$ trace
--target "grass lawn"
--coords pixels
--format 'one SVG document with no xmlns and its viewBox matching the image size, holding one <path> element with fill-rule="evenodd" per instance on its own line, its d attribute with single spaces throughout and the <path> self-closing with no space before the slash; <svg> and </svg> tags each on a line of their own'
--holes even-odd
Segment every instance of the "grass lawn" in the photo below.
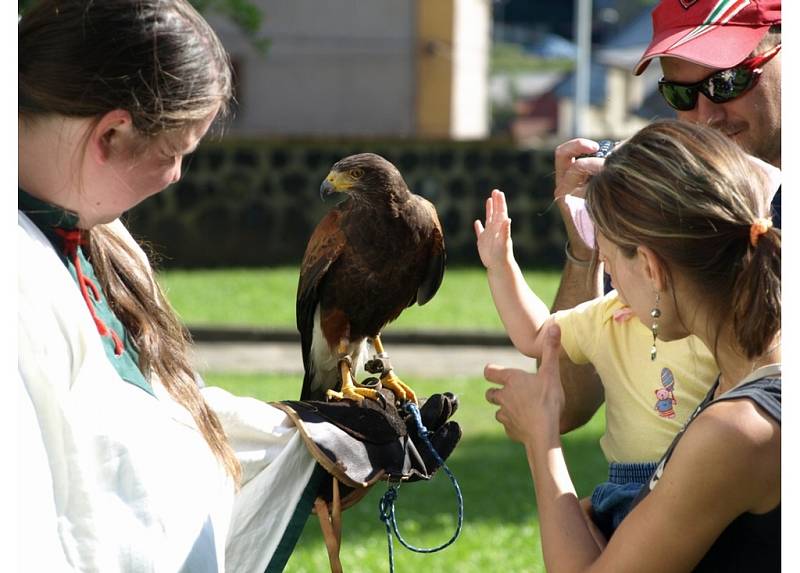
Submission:
<svg viewBox="0 0 800 573">
<path fill-rule="evenodd" d="M 295 328 L 295 303 L 299 270 L 295 266 L 264 269 L 244 269 L 168 271 L 161 272 L 158 279 L 167 292 L 167 297 L 186 324 L 198 326 L 206 325 L 257 326 L 277 328 Z M 417 329 L 454 329 L 502 331 L 502 325 L 495 310 L 488 287 L 484 270 L 475 268 L 449 268 L 446 272 L 442 285 L 435 298 L 423 307 L 415 306 L 408 308 L 390 328 Z M 525 273 L 528 283 L 547 305 L 551 304 L 558 286 L 560 270 L 534 271 Z"/>
<path fill-rule="evenodd" d="M 565 72 L 569 71 L 575 67 L 574 61 L 567 59 L 547 59 L 535 56 L 525 52 L 521 45 L 515 43 L 500 42 L 492 44 L 490 56 L 490 70 L 491 74 L 504 73 L 522 73 Z"/>
<path fill-rule="evenodd" d="M 395 567 L 398 572 L 425 571 L 471 573 L 502 572 L 544 572 L 532 483 L 523 449 L 506 438 L 501 426 L 494 419 L 494 407 L 483 400 L 486 382 L 478 378 L 445 379 L 406 379 L 423 396 L 447 390 L 459 395 L 460 407 L 454 418 L 462 425 L 463 439 L 447 463 L 460 482 L 464 499 L 464 524 L 460 538 L 444 551 L 428 555 L 412 553 L 395 541 Z M 452 486 L 444 473 L 440 472 L 431 482 L 419 482 L 402 486 L 396 508 L 401 533 L 408 542 L 419 547 L 430 547 L 446 541 L 453 533 L 456 521 L 456 506 Z M 387 540 L 383 523 L 378 518 L 378 502 L 386 486 L 379 482 L 361 502 L 343 513 L 342 565 L 345 571 L 370 572 L 388 572 Z M 579 495 L 588 495 L 594 485 L 605 479 L 605 461 L 597 444 L 604 424 L 602 409 L 588 425 L 564 437 L 565 455 Z M 248 395 L 267 401 L 294 398 L 299 390 L 300 378 L 274 375 L 231 375 L 208 373 L 205 377 L 207 384 L 221 386 L 238 395 Z M 290 573 L 329 571 L 327 555 L 315 515 L 311 516 L 286 569 Z"/>
</svg>

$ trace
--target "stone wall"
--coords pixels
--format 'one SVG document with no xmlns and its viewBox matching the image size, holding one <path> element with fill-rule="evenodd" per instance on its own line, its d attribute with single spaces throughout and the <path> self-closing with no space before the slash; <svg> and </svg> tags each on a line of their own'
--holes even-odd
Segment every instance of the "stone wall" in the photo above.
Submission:
<svg viewBox="0 0 800 573">
<path fill-rule="evenodd" d="M 370 151 L 384 156 L 399 168 L 412 191 L 434 202 L 444 227 L 449 265 L 479 264 L 472 223 L 475 218 L 483 218 L 485 199 L 493 187 L 505 190 L 509 203 L 515 252 L 520 263 L 539 267 L 560 265 L 563 260 L 563 230 L 557 208 L 552 203 L 553 175 L 553 150 L 520 150 L 508 144 L 485 143 L 421 142 L 306 142 L 225 140 L 205 143 L 185 162 L 183 179 L 168 190 L 149 199 L 127 214 L 128 225 L 135 237 L 149 241 L 162 258 L 161 266 L 184 267 L 265 266 L 281 264 L 298 265 L 313 228 L 332 204 L 320 202 L 318 187 L 334 162 L 349 154 Z"/>
</svg>

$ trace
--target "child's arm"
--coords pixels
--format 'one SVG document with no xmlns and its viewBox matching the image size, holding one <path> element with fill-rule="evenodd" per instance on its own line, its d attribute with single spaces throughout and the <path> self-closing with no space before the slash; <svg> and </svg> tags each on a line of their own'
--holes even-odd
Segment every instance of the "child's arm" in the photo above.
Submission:
<svg viewBox="0 0 800 573">
<path fill-rule="evenodd" d="M 481 260 L 487 270 L 487 276 L 493 300 L 499 315 L 513 344 L 521 353 L 536 358 L 541 357 L 541 345 L 540 336 L 553 321 L 549 309 L 532 291 L 526 283 L 519 267 L 514 258 L 510 230 L 511 220 L 508 215 L 504 193 L 493 189 L 491 197 L 486 200 L 486 222 L 484 226 L 479 219 L 474 222 L 478 249 Z"/>
</svg>

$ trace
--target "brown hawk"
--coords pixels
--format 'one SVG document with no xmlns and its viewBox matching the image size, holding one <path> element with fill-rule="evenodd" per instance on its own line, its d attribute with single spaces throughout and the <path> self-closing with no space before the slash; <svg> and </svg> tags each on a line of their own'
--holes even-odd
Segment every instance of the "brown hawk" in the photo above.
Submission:
<svg viewBox="0 0 800 573">
<path fill-rule="evenodd" d="M 297 296 L 296 317 L 300 334 L 305 372 L 301 400 L 350 399 L 377 398 L 375 390 L 357 385 L 354 375 L 366 362 L 368 341 L 372 342 L 378 358 L 366 364 L 369 371 L 382 372 L 381 385 L 393 391 L 398 400 L 416 400 L 414 393 L 392 371 L 380 340 L 381 329 L 414 303 L 425 304 L 435 295 L 442 281 L 445 265 L 445 250 L 442 229 L 434 207 L 430 202 L 410 192 L 398 169 L 385 159 L 370 152 L 347 157 L 335 163 L 320 188 L 322 198 L 340 193 L 348 196 L 322 219 L 311 236 L 302 262 Z"/>
</svg>

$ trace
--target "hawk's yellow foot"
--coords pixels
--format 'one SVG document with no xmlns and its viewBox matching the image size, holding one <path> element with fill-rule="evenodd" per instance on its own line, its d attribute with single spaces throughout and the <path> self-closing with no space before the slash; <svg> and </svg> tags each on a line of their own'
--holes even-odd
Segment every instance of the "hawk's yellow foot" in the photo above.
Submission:
<svg viewBox="0 0 800 573">
<path fill-rule="evenodd" d="M 366 398 L 381 401 L 380 393 L 373 389 L 369 388 L 357 387 L 351 383 L 348 385 L 343 385 L 342 389 L 338 392 L 334 390 L 327 390 L 326 395 L 329 400 L 338 400 L 351 399 L 359 402 Z"/>
<path fill-rule="evenodd" d="M 417 396 L 410 387 L 394 374 L 390 363 L 388 359 L 388 354 L 386 353 L 379 334 L 372 339 L 372 343 L 377 355 L 375 360 L 381 363 L 379 367 L 383 372 L 380 379 L 382 386 L 391 390 L 397 399 L 401 402 L 408 400 L 418 404 Z"/>
<path fill-rule="evenodd" d="M 342 383 L 340 392 L 332 389 L 327 390 L 326 393 L 328 400 L 341 400 L 348 399 L 360 402 L 365 398 L 367 398 L 379 401 L 383 399 L 379 392 L 371 388 L 361 387 L 355 385 L 350 368 L 352 362 L 349 356 L 346 355 L 340 360 L 339 365 Z"/>
<path fill-rule="evenodd" d="M 383 387 L 391 390 L 399 401 L 402 402 L 408 400 L 418 404 L 418 400 L 414 391 L 391 371 L 381 378 L 381 384 Z"/>
</svg>

